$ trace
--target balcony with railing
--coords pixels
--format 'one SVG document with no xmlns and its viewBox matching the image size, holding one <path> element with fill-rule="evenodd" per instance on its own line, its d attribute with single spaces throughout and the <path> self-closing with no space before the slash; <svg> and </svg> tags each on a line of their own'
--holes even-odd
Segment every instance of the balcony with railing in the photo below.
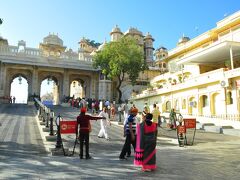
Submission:
<svg viewBox="0 0 240 180">
<path fill-rule="evenodd" d="M 188 88 L 189 88 L 202 85 L 220 81 L 224 79 L 228 79 L 234 77 L 240 76 L 240 68 L 235 69 L 226 71 L 224 70 L 226 69 L 223 68 L 205 73 L 186 79 L 182 82 L 179 82 L 175 84 L 167 83 L 163 85 L 159 88 L 153 88 L 145 90 L 140 94 L 137 95 L 131 98 L 142 98 L 150 96 L 154 96 L 160 94 L 181 90 Z M 171 76 L 165 75 L 164 74 L 157 77 L 153 81 L 164 79 L 165 79 Z"/>
</svg>

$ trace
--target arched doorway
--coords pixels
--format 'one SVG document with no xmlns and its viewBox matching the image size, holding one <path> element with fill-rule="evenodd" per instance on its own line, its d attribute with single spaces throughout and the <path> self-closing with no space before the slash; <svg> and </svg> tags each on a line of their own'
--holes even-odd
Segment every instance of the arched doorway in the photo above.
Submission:
<svg viewBox="0 0 240 180">
<path fill-rule="evenodd" d="M 171 101 L 166 101 L 163 105 L 162 108 L 164 113 L 165 112 L 170 112 L 171 110 Z"/>
<path fill-rule="evenodd" d="M 86 96 L 86 83 L 81 79 L 76 79 L 78 80 L 73 80 L 70 85 L 70 96 L 74 98 L 74 99 L 81 98 L 85 98 Z"/>
<path fill-rule="evenodd" d="M 195 99 L 195 97 L 191 97 L 189 98 L 188 109 L 188 114 L 193 115 L 197 115 L 197 103 Z"/>
<path fill-rule="evenodd" d="M 11 82 L 10 89 L 10 96 L 12 100 L 12 103 L 17 103 L 26 104 L 28 100 L 28 82 L 26 78 L 22 75 L 20 74 L 15 76 L 14 76 Z"/>
<path fill-rule="evenodd" d="M 55 77 L 51 77 L 49 76 L 47 77 L 43 80 L 42 80 L 40 88 L 40 97 L 42 102 L 46 102 L 51 103 L 54 105 L 59 104 L 59 87 L 57 79 Z"/>
<path fill-rule="evenodd" d="M 203 95 L 199 97 L 199 115 L 208 115 L 209 113 L 209 100 L 207 95 Z"/>
<path fill-rule="evenodd" d="M 219 93 L 213 93 L 211 96 L 211 100 L 210 107 L 211 115 L 215 116 L 216 115 L 224 114 L 223 108 L 220 107 L 225 107 L 221 105 L 223 105 L 223 102 L 221 101 L 221 97 Z"/>
</svg>

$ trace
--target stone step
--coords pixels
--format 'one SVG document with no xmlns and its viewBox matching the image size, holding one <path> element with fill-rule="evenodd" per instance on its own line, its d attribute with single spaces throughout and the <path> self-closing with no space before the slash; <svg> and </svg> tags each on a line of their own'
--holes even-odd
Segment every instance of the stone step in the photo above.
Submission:
<svg viewBox="0 0 240 180">
<path fill-rule="evenodd" d="M 43 130 L 41 131 L 45 132 L 49 132 L 50 131 L 49 127 L 47 127 L 49 128 L 45 127 L 41 129 Z"/>
<path fill-rule="evenodd" d="M 207 132 L 221 133 L 221 130 L 222 126 L 204 126 L 204 130 Z"/>
<path fill-rule="evenodd" d="M 46 123 L 41 121 L 40 124 L 41 125 L 45 125 Z"/>
<path fill-rule="evenodd" d="M 240 129 L 222 129 L 222 133 L 227 135 L 238 136 L 240 137 Z"/>
<path fill-rule="evenodd" d="M 50 142 L 55 141 L 57 140 L 57 136 L 52 136 L 48 135 L 50 136 L 45 136 L 45 137 L 47 141 L 52 141 Z"/>
<path fill-rule="evenodd" d="M 231 126 L 222 126 L 222 129 L 233 129 L 233 127 Z"/>
</svg>

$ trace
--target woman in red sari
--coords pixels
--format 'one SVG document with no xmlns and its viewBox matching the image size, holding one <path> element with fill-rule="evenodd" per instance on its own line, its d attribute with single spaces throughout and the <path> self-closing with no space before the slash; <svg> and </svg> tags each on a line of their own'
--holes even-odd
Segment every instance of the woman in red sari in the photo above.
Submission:
<svg viewBox="0 0 240 180">
<path fill-rule="evenodd" d="M 142 166 L 142 171 L 152 171 L 156 169 L 156 149 L 157 129 L 157 124 L 152 122 L 152 114 L 148 113 L 146 116 L 146 120 L 141 123 L 142 124 L 137 124 L 137 131 L 136 144 L 135 155 L 134 164 L 137 166 Z"/>
</svg>

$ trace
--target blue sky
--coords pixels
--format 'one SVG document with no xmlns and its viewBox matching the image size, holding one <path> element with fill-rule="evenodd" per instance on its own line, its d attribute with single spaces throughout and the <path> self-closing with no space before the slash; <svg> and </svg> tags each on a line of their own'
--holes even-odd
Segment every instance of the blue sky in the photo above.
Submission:
<svg viewBox="0 0 240 180">
<path fill-rule="evenodd" d="M 216 26 L 216 22 L 224 18 L 224 15 L 229 15 L 240 10 L 240 0 L 198 0 L 128 0 L 39 0 L 6 0 L 0 2 L 0 16 L 4 21 L 0 28 L 0 35 L 8 39 L 10 45 L 17 45 L 18 40 L 25 40 L 28 47 L 33 47 L 37 48 L 39 44 L 49 33 L 58 33 L 59 37 L 64 40 L 64 45 L 77 51 L 79 41 L 83 36 L 97 42 L 103 42 L 105 38 L 108 42 L 110 39 L 109 33 L 116 24 L 125 32 L 130 27 L 136 27 L 145 34 L 148 32 L 155 38 L 154 47 L 157 48 L 161 46 L 171 49 L 175 47 L 178 40 L 183 34 L 192 38 Z"/>
</svg>

